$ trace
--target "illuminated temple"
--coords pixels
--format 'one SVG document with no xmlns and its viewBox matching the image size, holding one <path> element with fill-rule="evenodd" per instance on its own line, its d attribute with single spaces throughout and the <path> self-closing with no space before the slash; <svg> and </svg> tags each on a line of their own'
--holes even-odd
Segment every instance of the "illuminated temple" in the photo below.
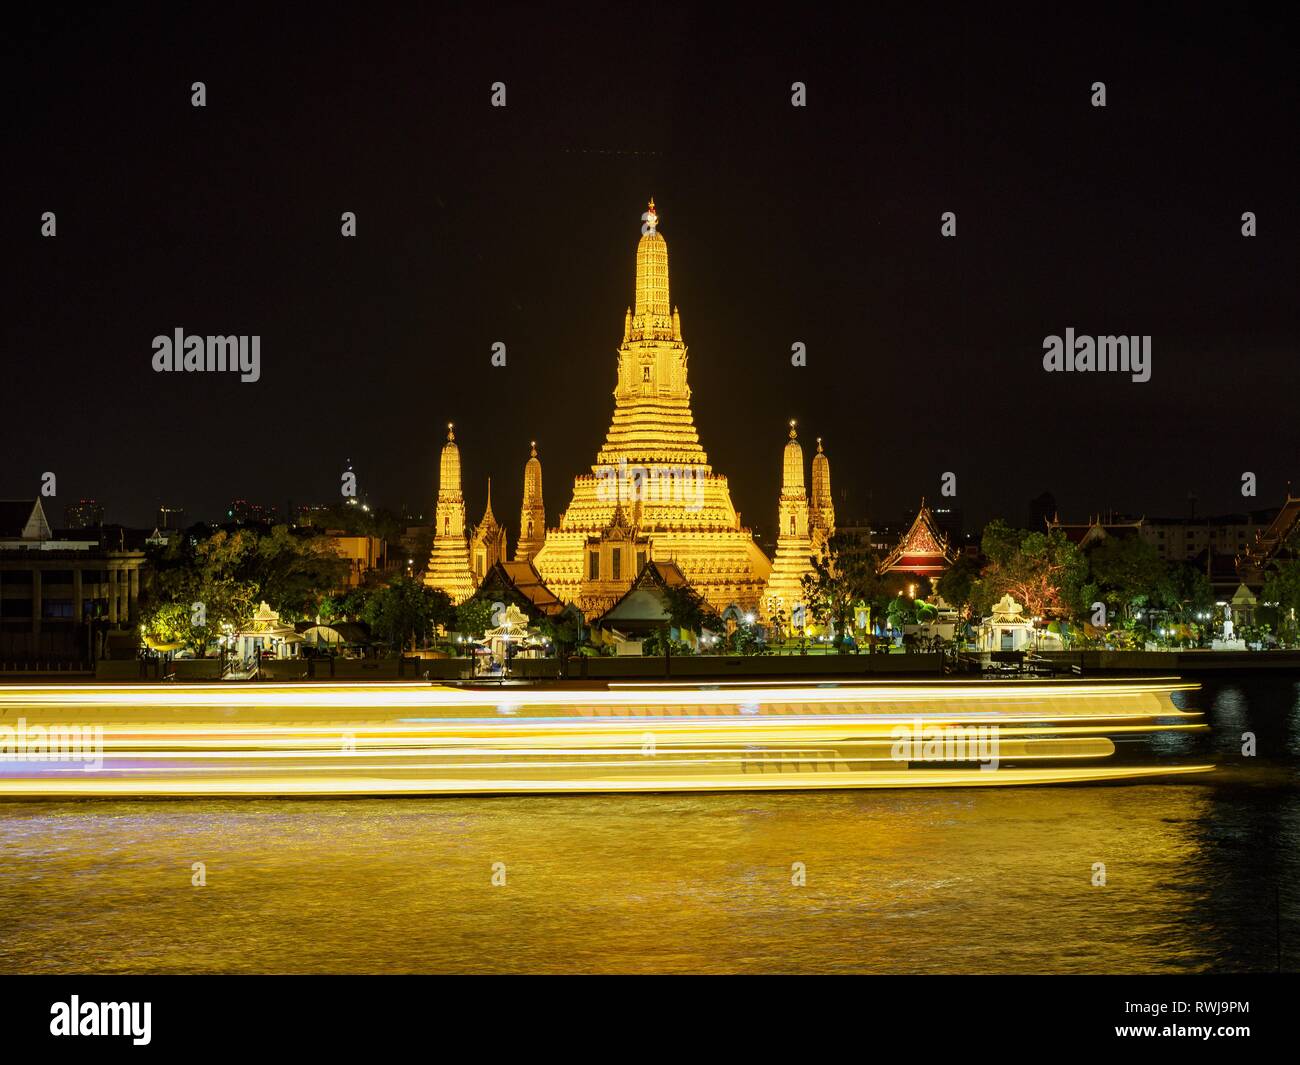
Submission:
<svg viewBox="0 0 1300 1065">
<path fill-rule="evenodd" d="M 456 604 L 473 595 L 476 584 L 470 565 L 469 545 L 466 538 L 466 515 L 464 498 L 461 489 L 461 457 L 455 438 L 453 426 L 449 424 L 445 443 L 440 456 L 438 493 L 435 508 L 435 526 L 431 554 L 424 578 L 426 585 L 445 591 Z"/>
<path fill-rule="evenodd" d="M 762 605 L 763 617 L 771 622 L 780 619 L 795 627 L 802 627 L 809 619 L 800 616 L 799 607 L 805 600 L 802 588 L 803 577 L 812 571 L 812 558 L 822 554 L 830 537 L 834 532 L 834 514 L 830 485 L 829 462 L 818 439 L 818 451 L 814 457 L 811 495 L 805 488 L 803 449 L 798 441 L 795 422 L 791 421 L 783 458 L 781 491 L 778 502 L 778 534 L 776 552 Z"/>
<path fill-rule="evenodd" d="M 572 499 L 532 560 L 548 586 L 563 600 L 574 602 L 590 617 L 612 606 L 629 586 L 642 564 L 651 559 L 674 562 L 693 587 L 719 611 L 733 604 L 750 611 L 759 608 L 771 565 L 733 507 L 726 476 L 713 472 L 694 425 L 687 378 L 688 356 L 678 311 L 670 303 L 667 245 L 657 228 L 658 218 L 651 201 L 636 256 L 635 304 L 626 311 L 622 343 L 618 349 L 614 412 L 609 430 L 590 473 L 575 477 Z"/>
<path fill-rule="evenodd" d="M 687 377 L 688 355 L 678 310 L 670 302 L 667 246 L 651 199 L 636 254 L 634 306 L 627 308 L 618 356 L 613 415 L 604 441 L 589 472 L 575 477 L 572 496 L 556 527 L 547 528 L 536 442 L 526 465 L 514 563 L 528 563 L 556 598 L 577 605 L 590 620 L 619 602 L 647 562 L 673 563 L 693 589 L 720 613 L 730 607 L 771 620 L 779 614 L 790 619 L 802 597 L 802 579 L 835 530 L 828 461 L 819 438 L 809 491 L 805 489 L 804 456 L 792 425 L 783 458 L 776 560 L 770 562 L 733 506 L 726 476 L 713 471 L 694 424 Z M 506 561 L 506 533 L 492 515 L 490 495 L 482 522 L 467 531 L 459 451 L 450 428 L 441 461 L 434 544 L 424 583 L 445 590 L 457 604 L 470 596 L 496 562 Z"/>
</svg>

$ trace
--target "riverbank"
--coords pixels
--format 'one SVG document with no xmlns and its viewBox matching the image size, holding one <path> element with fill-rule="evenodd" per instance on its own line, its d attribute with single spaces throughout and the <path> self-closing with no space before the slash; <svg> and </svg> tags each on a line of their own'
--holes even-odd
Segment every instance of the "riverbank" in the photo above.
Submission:
<svg viewBox="0 0 1300 1065">
<path fill-rule="evenodd" d="M 907 654 L 712 655 L 672 657 L 573 657 L 562 665 L 558 659 L 520 659 L 511 664 L 509 681 L 543 683 L 667 679 L 708 681 L 758 679 L 937 678 L 954 671 L 954 658 L 934 653 Z M 1184 650 L 1158 651 L 1085 650 L 1040 652 L 1030 655 L 982 652 L 961 655 L 955 664 L 956 672 L 976 675 L 985 670 L 1025 668 L 1039 673 L 1078 677 L 1147 674 L 1190 676 L 1246 674 L 1300 675 L 1300 650 L 1240 651 Z M 374 682 L 378 681 L 497 682 L 495 678 L 475 678 L 470 658 L 305 659 L 265 661 L 260 665 L 258 681 Z M 0 668 L 0 683 L 65 682 L 148 682 L 209 683 L 221 680 L 221 662 L 216 659 L 179 660 L 167 663 L 132 659 L 101 661 L 91 670 Z"/>
</svg>

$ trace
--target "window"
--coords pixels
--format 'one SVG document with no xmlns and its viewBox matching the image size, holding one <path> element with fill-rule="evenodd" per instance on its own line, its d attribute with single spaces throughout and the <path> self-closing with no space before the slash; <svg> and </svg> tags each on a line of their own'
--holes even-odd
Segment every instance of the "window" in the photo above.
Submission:
<svg viewBox="0 0 1300 1065">
<path fill-rule="evenodd" d="M 594 581 L 599 579 L 599 554 L 596 550 L 589 553 L 589 579 Z"/>
<path fill-rule="evenodd" d="M 636 555 L 637 565 L 637 572 L 639 573 L 645 566 L 647 560 L 646 551 L 638 551 Z"/>
<path fill-rule="evenodd" d="M 0 598 L 0 618 L 15 619 L 32 619 L 32 598 L 18 599 L 12 599 Z"/>
<path fill-rule="evenodd" d="M 49 619 L 71 619 L 73 615 L 73 599 L 43 599 L 43 617 Z"/>
<path fill-rule="evenodd" d="M 795 516 L 792 512 L 789 519 L 789 535 L 794 536 L 796 532 L 796 525 Z"/>
<path fill-rule="evenodd" d="M 616 581 L 621 579 L 621 564 L 622 550 L 617 548 L 612 551 L 612 579 Z"/>
</svg>

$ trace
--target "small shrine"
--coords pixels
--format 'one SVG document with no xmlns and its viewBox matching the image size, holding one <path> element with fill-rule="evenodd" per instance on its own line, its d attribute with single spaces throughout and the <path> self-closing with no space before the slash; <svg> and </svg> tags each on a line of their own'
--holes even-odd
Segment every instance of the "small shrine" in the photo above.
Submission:
<svg viewBox="0 0 1300 1065">
<path fill-rule="evenodd" d="M 512 603 L 497 615 L 500 624 L 485 631 L 483 640 L 490 654 L 489 665 L 494 669 L 499 663 L 503 673 L 508 669 L 509 660 L 513 656 L 512 645 L 523 645 L 529 638 L 529 617 L 516 605 Z"/>
<path fill-rule="evenodd" d="M 1007 593 L 993 607 L 993 614 L 984 620 L 980 627 L 980 649 L 987 651 L 1022 651 L 1033 644 L 1034 629 L 1031 620 L 1024 616 L 1024 608 Z"/>
<path fill-rule="evenodd" d="M 242 659 L 259 658 L 266 656 L 281 659 L 297 657 L 303 638 L 292 625 L 283 622 L 279 614 L 264 601 L 259 606 L 250 622 L 235 633 L 233 639 L 238 657 Z"/>
</svg>

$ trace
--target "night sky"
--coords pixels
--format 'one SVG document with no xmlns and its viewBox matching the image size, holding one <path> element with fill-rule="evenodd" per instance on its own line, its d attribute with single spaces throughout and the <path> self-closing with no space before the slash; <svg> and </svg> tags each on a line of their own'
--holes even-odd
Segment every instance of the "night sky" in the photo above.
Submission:
<svg viewBox="0 0 1300 1065">
<path fill-rule="evenodd" d="M 1067 519 L 1105 508 L 1155 515 L 1223 512 L 1276 504 L 1297 474 L 1297 38 L 1279 5 L 1212 18 L 1170 13 L 1159 26 L 1092 14 L 1075 21 L 991 21 L 982 10 L 892 23 L 870 5 L 821 21 L 796 4 L 768 23 L 749 6 L 724 17 L 652 5 L 628 9 L 467 5 L 453 13 L 389 13 L 371 3 L 349 11 L 121 9 L 11 12 L 3 52 L 3 455 L 0 498 L 34 497 L 44 470 L 59 476 L 51 521 L 79 496 L 100 498 L 108 520 L 149 527 L 161 502 L 213 519 L 237 496 L 279 506 L 335 500 L 348 458 L 372 504 L 430 510 L 446 421 L 457 422 L 471 520 L 478 520 L 489 475 L 497 517 L 515 528 L 529 439 L 539 440 L 551 524 L 605 437 L 642 210 L 655 196 L 686 340 L 697 428 L 746 523 L 765 531 L 774 521 L 786 420 L 825 438 L 840 517 L 896 521 L 953 470 L 968 526 L 999 514 L 1025 524 L 1031 498 L 1050 488 Z M 242 385 L 235 375 L 153 373 L 151 338 L 180 327 L 191 333 L 262 335 L 262 380 Z M 1043 372 L 1043 337 L 1065 331 L 1152 335 L 1153 379 Z M 1241 499 L 1242 472 L 1258 474 L 1258 499 Z M 341 212 L 357 212 L 358 238 L 340 236 Z M 940 214 L 957 212 L 957 238 L 940 237 Z M 807 83 L 808 107 L 790 106 L 792 81 Z M 490 107 L 492 82 L 507 83 L 507 108 Z M 39 235 L 45 210 L 57 212 L 57 238 Z M 1256 212 L 1259 236 L 1241 236 L 1242 212 Z M 793 342 L 807 344 L 808 367 L 789 365 Z M 194 80 L 207 83 L 207 108 L 189 103 Z M 507 344 L 507 368 L 489 365 L 493 342 Z M 1107 107 L 1089 104 L 1095 80 L 1106 82 Z"/>
</svg>

